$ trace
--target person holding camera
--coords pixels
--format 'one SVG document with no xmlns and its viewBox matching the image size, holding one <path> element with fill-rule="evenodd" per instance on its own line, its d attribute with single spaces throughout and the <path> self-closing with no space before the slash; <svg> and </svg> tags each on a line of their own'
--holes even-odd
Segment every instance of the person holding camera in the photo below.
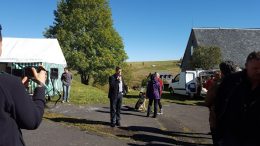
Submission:
<svg viewBox="0 0 260 146">
<path fill-rule="evenodd" d="M 109 90 L 108 97 L 110 100 L 110 111 L 111 123 L 111 127 L 120 126 L 121 126 L 120 119 L 121 121 L 120 110 L 121 110 L 123 94 L 126 92 L 126 88 L 122 75 L 122 70 L 120 67 L 116 67 L 116 73 L 109 77 Z"/>
<path fill-rule="evenodd" d="M 22 137 L 21 129 L 34 130 L 40 125 L 44 111 L 45 101 L 45 89 L 44 84 L 46 80 L 46 71 L 42 70 L 37 73 L 36 69 L 32 68 L 33 75 L 36 81 L 39 85 L 35 89 L 34 93 L 32 97 L 28 95 L 23 84 L 22 83 L 20 78 L 10 75 L 6 73 L 0 73 L 0 132 L 0 146 L 24 146 L 25 144 Z M 0 26 L 0 58 L 1 56 L 2 49 L 2 45 L 1 24 Z"/>
</svg>

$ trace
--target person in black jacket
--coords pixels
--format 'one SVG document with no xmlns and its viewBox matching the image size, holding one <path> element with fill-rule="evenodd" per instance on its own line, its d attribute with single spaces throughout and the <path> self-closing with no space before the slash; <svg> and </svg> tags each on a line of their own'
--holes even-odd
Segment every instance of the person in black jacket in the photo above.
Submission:
<svg viewBox="0 0 260 146">
<path fill-rule="evenodd" d="M 22 137 L 21 129 L 26 129 L 31 130 L 35 129 L 40 125 L 44 111 L 45 99 L 45 87 L 43 87 L 46 80 L 46 71 L 41 70 L 38 74 L 34 68 L 32 68 L 34 75 L 35 79 L 39 84 L 37 88 L 35 89 L 34 94 L 31 98 L 27 93 L 23 84 L 22 83 L 20 78 L 4 73 L 0 73 L 0 146 L 24 146 L 25 144 Z M 1 47 L 2 42 L 1 29 L 0 32 L 0 55 L 1 57 L 2 45 Z"/>
<path fill-rule="evenodd" d="M 230 75 L 225 77 L 219 86 L 219 87 L 215 104 L 215 109 L 217 121 L 217 134 L 219 137 L 219 146 L 260 146 L 260 137 L 259 133 L 260 129 L 260 70 L 260 51 L 257 52 L 253 52 L 248 55 L 245 66 L 246 66 L 245 70 Z"/>
<path fill-rule="evenodd" d="M 122 103 L 122 99 L 123 95 L 126 91 L 125 84 L 123 80 L 123 78 L 121 74 L 122 73 L 122 69 L 120 67 L 116 67 L 116 73 L 109 77 L 109 90 L 108 97 L 110 100 L 110 113 L 111 123 L 111 127 L 120 126 L 121 126 L 120 119 L 121 119 L 120 114 L 121 107 Z"/>
</svg>

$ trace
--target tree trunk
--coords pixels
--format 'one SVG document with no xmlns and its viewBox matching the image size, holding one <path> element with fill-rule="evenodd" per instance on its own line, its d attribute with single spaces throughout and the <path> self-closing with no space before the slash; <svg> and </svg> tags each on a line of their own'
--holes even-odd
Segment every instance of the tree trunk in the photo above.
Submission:
<svg viewBox="0 0 260 146">
<path fill-rule="evenodd" d="M 91 84 L 90 83 L 90 75 L 88 73 L 86 81 L 87 85 Z"/>
<path fill-rule="evenodd" d="M 84 71 L 82 74 L 81 72 L 81 83 L 86 84 L 84 85 L 89 85 L 90 79 L 90 75 L 85 73 Z"/>
</svg>

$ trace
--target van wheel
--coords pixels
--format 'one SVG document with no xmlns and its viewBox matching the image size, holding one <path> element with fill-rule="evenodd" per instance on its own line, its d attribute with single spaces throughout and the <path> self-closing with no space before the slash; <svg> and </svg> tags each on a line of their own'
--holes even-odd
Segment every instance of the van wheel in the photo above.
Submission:
<svg viewBox="0 0 260 146">
<path fill-rule="evenodd" d="M 169 91 L 171 95 L 174 95 L 174 92 L 172 88 L 169 88 Z"/>
</svg>

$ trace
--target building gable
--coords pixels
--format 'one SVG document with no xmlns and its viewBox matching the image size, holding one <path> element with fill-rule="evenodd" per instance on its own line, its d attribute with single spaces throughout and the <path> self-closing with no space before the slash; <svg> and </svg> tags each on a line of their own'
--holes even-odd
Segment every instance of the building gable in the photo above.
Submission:
<svg viewBox="0 0 260 146">
<path fill-rule="evenodd" d="M 222 60 L 229 60 L 233 61 L 238 65 L 241 67 L 244 67 L 245 62 L 247 55 L 251 52 L 256 51 L 260 51 L 260 29 L 235 29 L 215 28 L 193 28 L 187 45 L 183 59 L 182 66 L 181 66 L 183 70 L 189 69 L 191 68 L 189 63 L 191 59 L 191 49 L 200 46 L 215 46 L 220 48 L 221 50 Z"/>
</svg>

